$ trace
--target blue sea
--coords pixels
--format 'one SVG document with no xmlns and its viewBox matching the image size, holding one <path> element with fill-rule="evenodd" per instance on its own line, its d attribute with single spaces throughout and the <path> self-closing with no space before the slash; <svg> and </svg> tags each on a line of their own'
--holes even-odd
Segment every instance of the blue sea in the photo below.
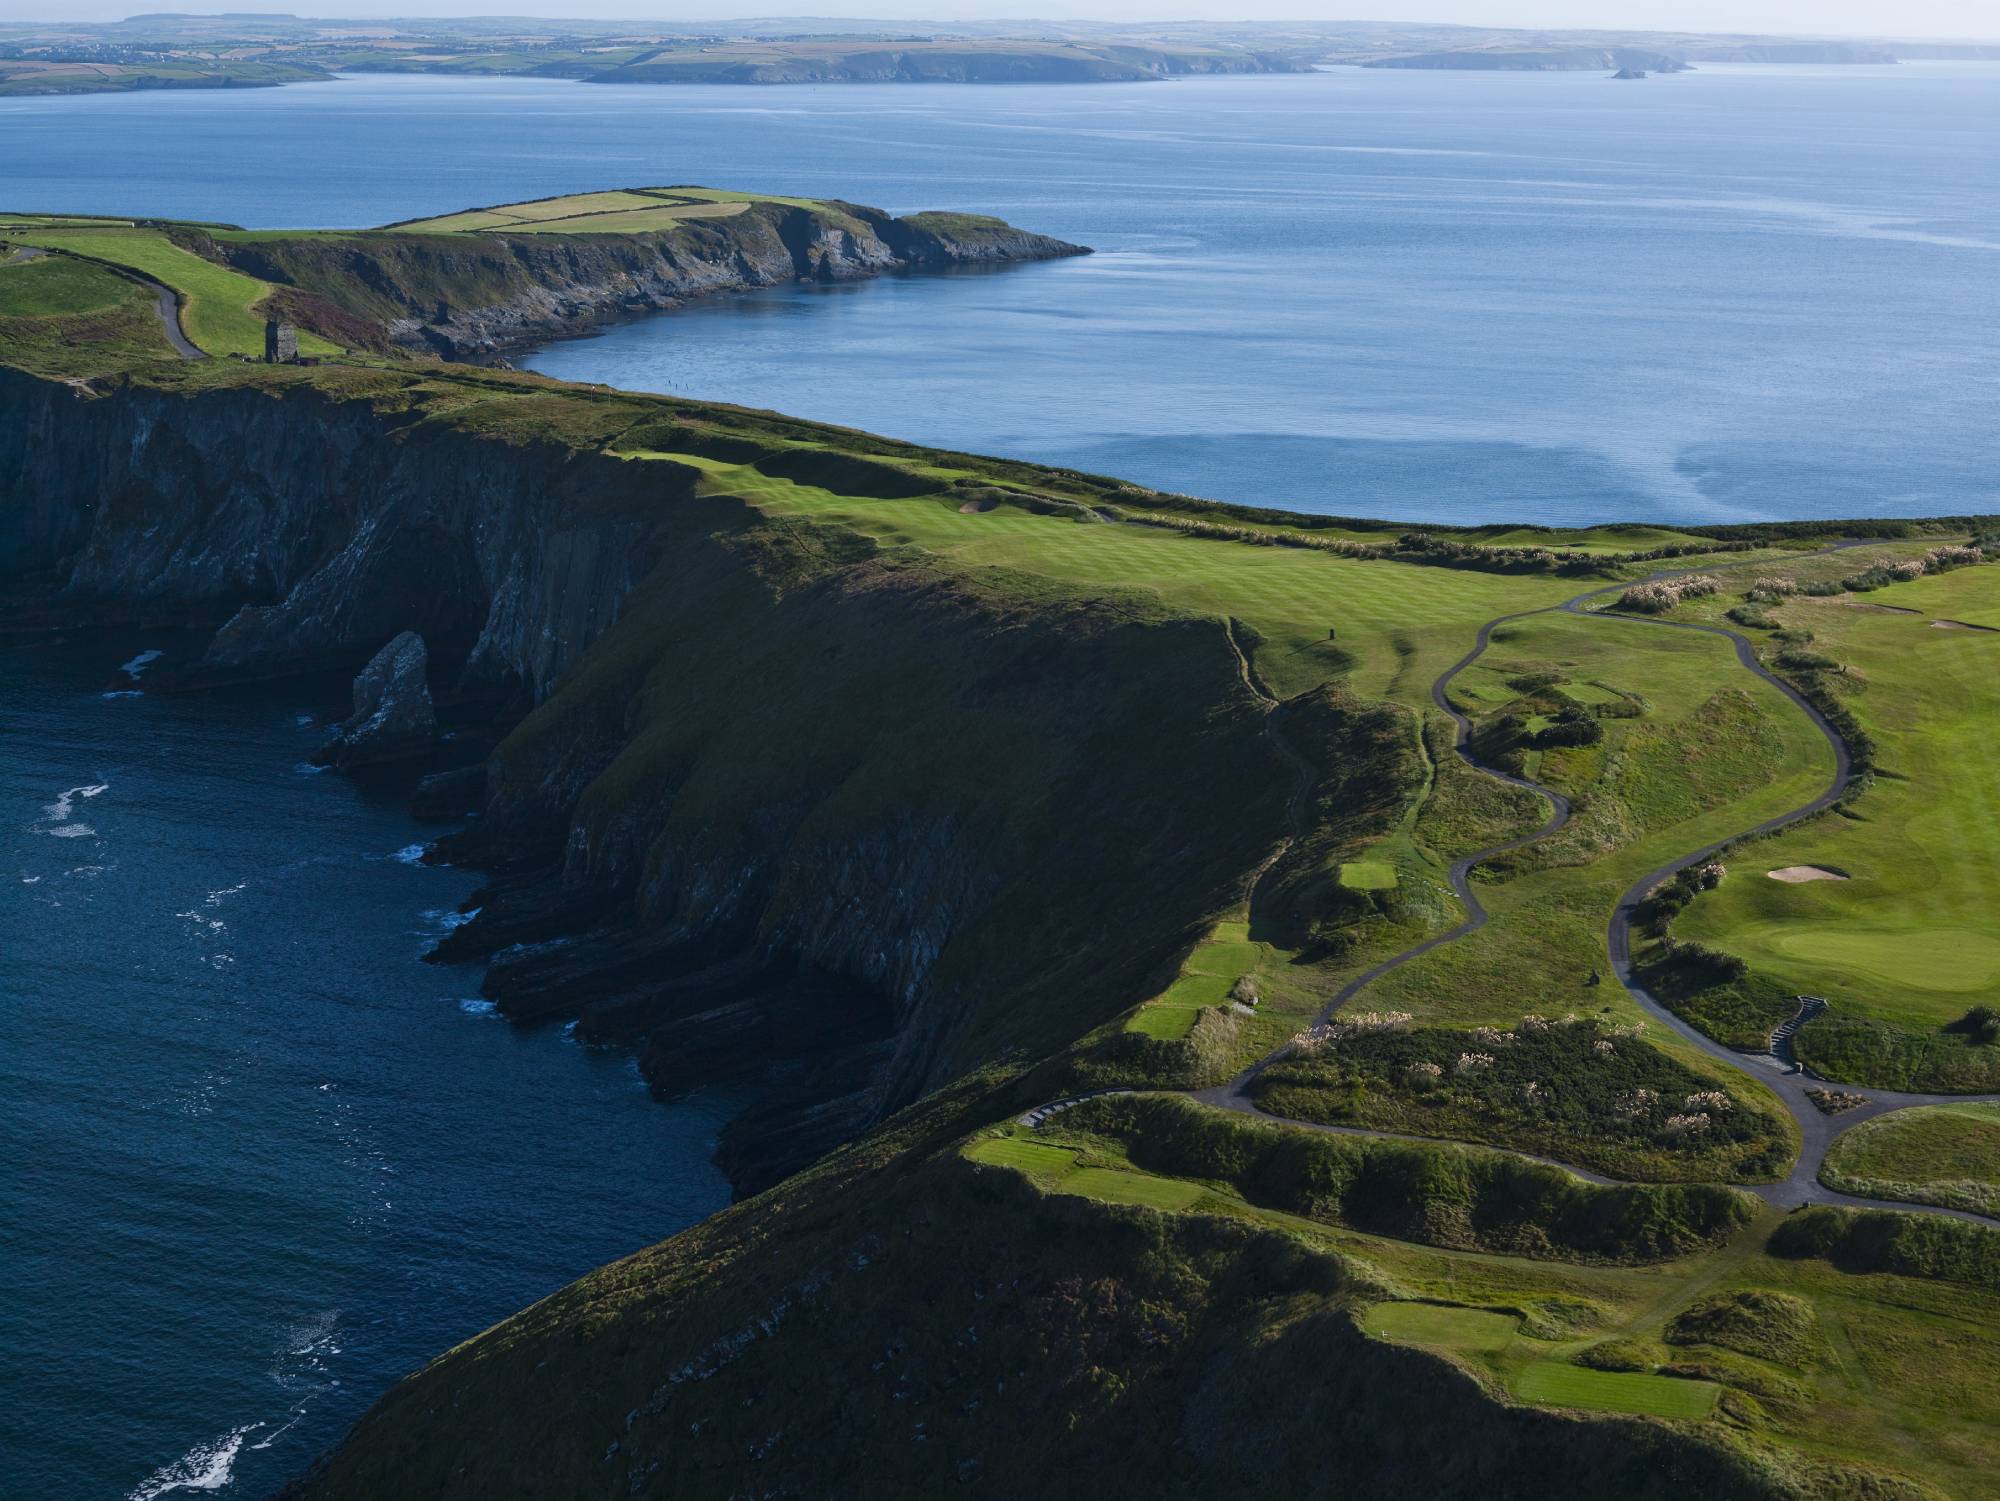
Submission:
<svg viewBox="0 0 2000 1501">
<path fill-rule="evenodd" d="M 303 764 L 323 736 L 304 690 L 150 698 L 136 690 L 172 639 L 0 648 L 0 1266 L 0 1495 L 11 1501 L 113 1501 L 212 1492 L 259 1498 L 299 1471 L 397 1377 L 594 1266 L 667 1236 L 727 1203 L 728 1187 L 708 1159 L 729 1100 L 653 1103 L 628 1056 L 579 1047 L 558 1028 L 515 1030 L 478 998 L 479 970 L 419 963 L 477 884 L 471 874 L 417 863 L 437 828 L 413 824 L 392 787 L 371 791 Z"/>
<path fill-rule="evenodd" d="M 2000 511 L 2000 64 L 1912 63 L 1889 67 L 1721 67 L 1627 83 L 1592 74 L 1450 74 L 1372 70 L 1110 86 L 689 88 L 377 77 L 254 92 L 0 101 L 0 204 L 219 218 L 254 226 L 374 224 L 466 205 L 617 184 L 694 182 L 852 199 L 889 208 L 982 210 L 1097 248 L 1095 258 L 974 277 L 918 278 L 735 298 L 545 351 L 529 363 L 552 374 L 764 406 L 933 443 L 1071 464 L 1216 498 L 1430 522 L 1671 520 Z"/>
<path fill-rule="evenodd" d="M 1669 520 L 2000 511 L 2000 65 L 1908 64 L 1892 68 L 1710 68 L 1675 78 L 1362 72 L 1099 87 L 630 88 L 546 81 L 365 78 L 272 90 L 0 101 L 0 206 L 204 217 L 263 227 L 375 224 L 466 205 L 631 183 L 691 182 L 996 214 L 1097 248 L 1083 261 L 732 297 L 541 351 L 529 363 L 559 375 L 767 406 L 934 443 L 1090 467 L 1192 494 L 1427 522 Z M 477 974 L 419 964 L 476 880 L 415 861 L 426 838 L 393 793 L 302 769 L 318 735 L 305 689 L 167 699 L 135 694 L 161 639 L 0 650 L 0 1351 L 0 1496 L 112 1501 L 208 1492 L 257 1497 L 299 1470 L 402 1372 L 579 1273 L 694 1222 L 728 1196 L 707 1155 L 729 1100 L 652 1104 L 625 1057 L 578 1048 L 557 1028 L 516 1032 L 476 1003 Z"/>
</svg>

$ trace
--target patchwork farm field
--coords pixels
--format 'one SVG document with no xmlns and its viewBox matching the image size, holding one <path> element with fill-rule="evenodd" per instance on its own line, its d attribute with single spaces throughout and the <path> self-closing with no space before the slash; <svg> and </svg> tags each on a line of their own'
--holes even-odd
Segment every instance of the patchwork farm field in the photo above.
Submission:
<svg viewBox="0 0 2000 1501">
<path fill-rule="evenodd" d="M 741 194 L 694 187 L 631 189 L 572 195 L 465 211 L 386 226 L 396 230 L 437 234 L 491 233 L 626 234 L 671 230 L 679 220 L 724 218 L 739 214 L 755 202 L 771 202 L 829 212 L 828 206 L 815 200 Z"/>
</svg>

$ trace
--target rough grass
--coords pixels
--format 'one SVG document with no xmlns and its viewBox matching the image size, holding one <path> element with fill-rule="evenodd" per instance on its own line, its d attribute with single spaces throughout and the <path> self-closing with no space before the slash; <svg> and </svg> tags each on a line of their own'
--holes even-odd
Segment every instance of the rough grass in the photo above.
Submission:
<svg viewBox="0 0 2000 1501">
<path fill-rule="evenodd" d="M 2000 1291 L 2000 1228 L 1963 1220 L 1890 1211 L 1811 1206 L 1788 1217 L 1771 1236 L 1768 1249 L 1776 1257 L 1821 1259 L 1850 1274 L 1882 1273 Z"/>
<path fill-rule="evenodd" d="M 497 1493 L 531 1472 L 557 1493 L 704 1494 L 717 1484 L 933 1496 L 977 1480 L 997 1493 L 1477 1493 L 1497 1471 L 1576 1495 L 1908 1495 L 1887 1482 L 1823 1483 L 1817 1457 L 1771 1467 L 1655 1424 L 1585 1422 L 1496 1405 L 1438 1359 L 1360 1339 L 1349 1311 L 1386 1291 L 1528 1311 L 1507 1358 L 1562 1366 L 1570 1325 L 1641 1348 L 1725 1281 L 1807 1299 L 1827 1336 L 1799 1376 L 1820 1401 L 1790 1401 L 1729 1346 L 1689 1347 L 1729 1390 L 1731 1428 L 1841 1460 L 1904 1464 L 1973 1494 L 1990 1479 L 1995 1253 L 1966 1230 L 1792 1216 L 1762 1259 L 1748 1199 L 1720 1186 L 1601 1188 L 1503 1153 L 1347 1138 L 1225 1116 L 1182 1101 L 1104 1100 L 1064 1117 L 1049 1141 L 983 1138 L 960 1160 L 967 1133 L 1041 1098 L 978 1081 L 936 1095 L 800 1178 L 559 1294 L 447 1356 L 384 1402 L 307 1494 Z M 669 554 L 684 564 L 722 528 L 753 560 L 740 599 L 690 575 L 636 599 L 616 641 L 561 687 L 565 702 L 510 748 L 521 787 L 598 762 L 589 726 L 645 731 L 605 769 L 584 813 L 592 838 L 623 834 L 639 793 L 692 783 L 708 830 L 739 831 L 761 810 L 824 790 L 797 778 L 773 705 L 862 737 L 833 744 L 846 778 L 810 832 L 818 839 L 854 809 L 939 796 L 963 777 L 1014 823 L 1052 786 L 1086 786 L 1093 815 L 1001 830 L 1032 853 L 1084 838 L 1106 874 L 1074 899 L 1051 899 L 1042 865 L 1023 861 L 1009 921 L 961 973 L 980 1002 L 939 1045 L 971 1059 L 1038 1056 L 1122 1015 L 1227 902 L 1192 902 L 1169 923 L 1123 884 L 1157 875 L 1172 888 L 1188 849 L 1230 851 L 1198 885 L 1229 892 L 1278 831 L 1285 786 L 1234 680 L 1217 617 L 1246 621 L 1267 682 L 1357 679 L 1414 701 L 1486 610 L 1575 586 L 1302 553 L 1271 574 L 1276 549 L 1159 534 L 1016 504 L 965 516 L 950 495 L 883 499 L 756 473 L 739 457 L 667 469 L 657 488 L 611 486 L 591 504 L 680 518 Z M 1758 729 L 1783 743 L 1778 769 L 1579 869 L 1515 870 L 1489 887 L 1497 946 L 1440 975 L 1410 977 L 1435 1014 L 1485 1021 L 1624 1002 L 1587 986 L 1609 900 L 1632 870 L 1741 826 L 1789 795 L 1797 715 L 1770 714 Z M 336 392 L 498 442 L 602 444 L 658 413 L 700 414 L 721 441 L 800 445 L 785 419 L 561 389 L 508 372 L 389 373 L 358 367 L 294 372 L 192 367 L 146 378 L 188 392 L 237 387 Z M 1646 692 L 1648 715 L 1677 724 L 1738 674 L 1724 651 L 1660 672 L 1648 626 L 1561 620 L 1559 628 L 1624 636 L 1600 664 L 1559 643 L 1503 642 L 1515 653 Z M 1210 821 L 1154 851 L 1131 789 L 1167 787 Z M 1029 471 L 855 439 L 871 461 L 1030 484 Z M 1035 696 L 1122 623 L 1162 649 L 1094 659 L 1059 702 Z M 1149 732 L 1053 765 L 1047 747 L 1108 716 Z M 1054 708 L 1042 732 L 1000 712 L 963 735 L 938 732 L 994 698 Z M 1565 1374 L 1542 1400 L 1602 1412 L 1609 1388 Z M 1371 589 L 1380 597 L 1340 622 L 1340 658 L 1326 651 L 1324 613 Z M 1072 621 L 1062 650 L 1009 650 L 1054 616 Z M 1557 771 L 1577 787 L 1601 783 L 1611 760 L 1563 757 Z M 1216 772 L 1188 776 L 1184 749 L 1231 743 Z M 1502 821 L 1467 797 L 1434 831 Z M 866 581 L 834 610 L 828 577 L 863 561 Z M 751 517 L 714 494 L 760 483 Z M 1074 497 L 1084 482 L 1043 470 L 1031 483 Z M 1019 986 L 992 980 L 1019 952 L 1034 962 Z M 741 707 L 719 731 L 695 711 L 723 700 Z M 802 642 L 848 654 L 838 682 Z M 1078 919 L 1021 937 L 1049 905 Z M 1396 610 L 1430 602 L 1438 616 L 1408 627 Z M 906 587 L 936 607 L 912 630 Z M 1393 855 L 1399 871 L 1423 869 L 1412 844 Z M 1133 987 L 1097 985 L 1110 965 Z"/>
<path fill-rule="evenodd" d="M 1755 1289 L 1710 1295 L 1670 1320 L 1663 1336 L 1670 1345 L 1715 1345 L 1792 1368 L 1802 1368 L 1814 1356 L 1818 1343 L 1817 1319 L 1811 1303 L 1794 1295 Z"/>
<path fill-rule="evenodd" d="M 1175 1096 L 1113 1096 L 1087 1102 L 1062 1116 L 1062 1129 L 1094 1133 L 1120 1144 L 1136 1168 L 1163 1176 L 1229 1184 L 1250 1203 L 1322 1222 L 1429 1244 L 1579 1261 L 1640 1262 L 1671 1258 L 1722 1240 L 1749 1221 L 1750 1200 L 1733 1190 L 1713 1185 L 1595 1186 L 1560 1170 L 1499 1153 L 1315 1132 L 1218 1111 Z"/>
<path fill-rule="evenodd" d="M 1713 1083 L 1638 1036 L 1611 1036 L 1587 1018 L 1574 1023 L 1521 1027 L 1486 1038 L 1458 1029 L 1420 1028 L 1354 1036 L 1282 1060 L 1261 1073 L 1252 1088 L 1261 1108 L 1293 1118 L 1521 1148 L 1617 1176 L 1656 1181 L 1771 1181 L 1789 1168 L 1792 1140 L 1781 1116 L 1765 1107 L 1760 1092 L 1740 1084 L 1723 1092 L 1725 1104 L 1687 1103 L 1690 1097 L 1717 1091 Z M 1707 1126 L 1677 1135 L 1667 1124 L 1672 1117 L 1695 1113 L 1708 1117 Z"/>
<path fill-rule="evenodd" d="M 2000 1217 L 2000 1106 L 1970 1103 L 1897 1111 L 1860 1124 L 1838 1138 L 1819 1175 L 1829 1187 L 1866 1197 L 1940 1205 Z"/>
<path fill-rule="evenodd" d="M 0 317 L 17 318 L 71 317 L 109 309 L 136 298 L 139 289 L 111 272 L 66 257 L 51 255 L 7 265 L 7 243 L 0 239 Z"/>
</svg>

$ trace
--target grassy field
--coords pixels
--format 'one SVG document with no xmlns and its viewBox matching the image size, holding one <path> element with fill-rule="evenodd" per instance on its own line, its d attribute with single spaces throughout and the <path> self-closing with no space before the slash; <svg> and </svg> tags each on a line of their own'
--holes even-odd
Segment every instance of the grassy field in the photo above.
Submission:
<svg viewBox="0 0 2000 1501">
<path fill-rule="evenodd" d="M 1415 705 L 1427 701 L 1429 683 L 1485 620 L 1510 610 L 1555 604 L 1579 591 L 1574 581 L 1535 575 L 1504 577 L 1467 570 L 1415 569 L 1309 551 L 1192 537 L 1166 530 L 1036 514 L 1012 504 L 970 513 L 940 498 L 884 499 L 835 492 L 720 460 L 679 457 L 710 470 L 712 491 L 742 495 L 773 513 L 835 523 L 875 538 L 887 547 L 915 546 L 969 569 L 1011 570 L 1106 594 L 1141 592 L 1188 611 L 1242 619 L 1263 639 L 1254 652 L 1257 671 L 1276 694 L 1287 697 L 1350 672 L 1356 690 Z M 940 478 L 967 477 L 942 470 Z"/>
<path fill-rule="evenodd" d="M 1697 901 L 1676 923 L 1675 933 L 1737 954 L 1784 991 L 1824 996 L 1834 1009 L 1800 1036 L 1801 1055 L 1837 1078 L 1907 1087 L 1952 1078 L 1991 1088 L 2000 1076 L 2000 1049 L 1942 1029 L 2000 992 L 2000 942 L 1992 916 L 2000 906 L 2000 762 L 1988 744 L 2000 716 L 2000 633 L 1936 628 L 1935 620 L 1971 618 L 2000 608 L 2000 569 L 1973 567 L 1859 597 L 1789 600 L 1773 611 L 1790 628 L 1812 632 L 1812 649 L 1847 666 L 1839 691 L 1878 745 L 1881 772 L 1849 818 L 1829 818 L 1742 851 L 1731 880 Z M 1767 878 L 1766 872 L 1798 865 L 1830 867 L 1850 879 L 1792 884 Z M 1913 615 L 1873 608 L 1891 603 Z"/>
<path fill-rule="evenodd" d="M 1523 1368 L 1512 1389 L 1523 1400 L 1550 1406 L 1685 1419 L 1705 1417 L 1714 1409 L 1721 1388 L 1711 1382 L 1669 1378 L 1645 1373 L 1607 1372 L 1551 1361 L 1538 1361 Z"/>
<path fill-rule="evenodd" d="M 48 256 L 7 264 L 5 252 L 0 250 L 0 317 L 70 317 L 100 311 L 133 300 L 140 295 L 133 284 L 97 267 L 58 256 Z"/>
<path fill-rule="evenodd" d="M 0 342 L 11 362 L 25 369 L 61 376 L 74 368 L 80 355 L 102 370 L 116 370 L 173 357 L 155 312 L 153 296 L 136 284 L 108 270 L 54 254 L 28 260 L 12 260 L 12 253 L 0 242 Z"/>
<path fill-rule="evenodd" d="M 2000 1217 L 2000 1105 L 1970 1103 L 1896 1111 L 1857 1126 L 1838 1139 L 1819 1176 L 1831 1187 L 1860 1196 L 1940 1205 Z"/>
<path fill-rule="evenodd" d="M 831 213 L 830 206 L 815 200 L 736 193 L 693 187 L 627 189 L 570 195 L 465 211 L 387 226 L 410 232 L 446 234 L 503 232 L 514 233 L 638 233 L 671 229 L 681 220 L 732 216 L 761 201 Z"/>
<path fill-rule="evenodd" d="M 42 229 L 29 222 L 0 219 L 0 241 L 36 246 L 130 268 L 182 293 L 182 326 L 195 345 L 210 355 L 263 356 L 265 319 L 256 308 L 272 290 L 269 284 L 217 265 L 174 244 L 161 230 L 107 227 Z M 299 340 L 302 352 L 322 354 L 338 352 L 334 345 L 304 333 Z"/>
</svg>

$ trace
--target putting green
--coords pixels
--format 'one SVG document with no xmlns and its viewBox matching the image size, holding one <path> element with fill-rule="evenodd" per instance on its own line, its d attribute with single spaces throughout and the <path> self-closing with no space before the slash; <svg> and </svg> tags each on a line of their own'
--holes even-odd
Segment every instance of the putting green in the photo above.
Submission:
<svg viewBox="0 0 2000 1501">
<path fill-rule="evenodd" d="M 1174 1211 L 1187 1209 L 1207 1191 L 1200 1184 L 1105 1168 L 1081 1168 L 1056 1182 L 1056 1191 L 1114 1203 Z"/>
<path fill-rule="evenodd" d="M 1397 887 L 1399 878 L 1396 868 L 1388 863 L 1364 861 L 1343 864 L 1340 873 L 1340 886 L 1355 890 L 1391 890 Z"/>
<path fill-rule="evenodd" d="M 1492 1354 L 1500 1352 L 1513 1342 L 1519 1330 L 1518 1316 L 1477 1309 L 1410 1302 L 1384 1302 L 1368 1309 L 1361 1325 L 1370 1334 L 1399 1343 Z"/>
<path fill-rule="evenodd" d="M 1201 1008 L 1225 1005 L 1238 978 L 1253 972 L 1264 955 L 1264 947 L 1248 938 L 1248 921 L 1235 920 L 1218 923 L 1208 939 L 1194 950 L 1170 988 L 1139 1009 L 1127 1022 L 1126 1030 L 1167 1042 L 1185 1036 L 1193 1026 Z"/>
<path fill-rule="evenodd" d="M 1203 1184 L 1117 1168 L 1078 1166 L 1077 1151 L 1010 1135 L 982 1138 L 963 1148 L 962 1156 L 984 1165 L 1009 1168 L 1032 1178 L 1049 1191 L 1112 1203 L 1172 1211 L 1186 1210 L 1209 1191 Z"/>
<path fill-rule="evenodd" d="M 1593 683 L 1570 682 L 1558 685 L 1557 692 L 1577 702 L 1588 705 L 1614 704 L 1625 701 L 1622 694 Z"/>
<path fill-rule="evenodd" d="M 967 1148 L 965 1156 L 985 1164 L 1010 1167 L 1034 1176 L 1063 1174 L 1075 1167 L 1075 1153 L 1068 1149 L 1027 1141 L 1014 1137 L 984 1139 Z"/>
<path fill-rule="evenodd" d="M 1897 929 L 1844 926 L 1839 929 L 1762 925 L 1745 933 L 1752 945 L 1767 952 L 1803 962 L 1821 972 L 1849 974 L 1917 989 L 1958 994 L 2000 987 L 2000 937 L 1968 928 Z"/>
<path fill-rule="evenodd" d="M 1721 1390 L 1715 1383 L 1638 1373 L 1597 1371 L 1553 1361 L 1539 1361 L 1525 1367 L 1514 1380 L 1513 1391 L 1521 1400 L 1544 1405 L 1685 1419 L 1706 1417 L 1714 1408 Z"/>
</svg>

